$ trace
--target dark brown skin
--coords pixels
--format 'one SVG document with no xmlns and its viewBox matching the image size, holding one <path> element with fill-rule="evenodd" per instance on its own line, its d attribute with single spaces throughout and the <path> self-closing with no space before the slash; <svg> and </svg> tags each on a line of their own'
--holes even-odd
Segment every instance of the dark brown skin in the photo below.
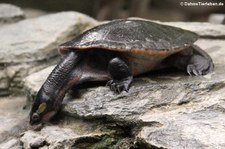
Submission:
<svg viewBox="0 0 225 149">
<path fill-rule="evenodd" d="M 62 45 L 60 50 L 67 47 L 64 52 L 67 53 L 51 73 L 39 91 L 31 109 L 30 116 L 30 124 L 37 124 L 41 122 L 48 122 L 59 110 L 63 99 L 68 90 L 75 86 L 84 82 L 93 81 L 108 81 L 107 86 L 109 86 L 111 90 L 117 93 L 124 91 L 128 92 L 134 76 L 157 69 L 167 67 L 175 67 L 191 75 L 204 75 L 213 71 L 214 65 L 209 55 L 200 48 L 194 45 L 183 48 L 179 48 L 171 50 L 146 50 L 136 49 L 128 50 L 117 49 L 111 50 L 100 47 L 90 47 L 85 50 L 80 49 L 74 45 L 74 42 L 69 42 L 63 45 Z M 174 28 L 168 27 L 169 31 Z M 190 36 L 196 36 L 190 33 Z M 185 31 L 180 31 L 185 33 Z M 168 46 L 173 46 L 172 44 Z M 80 37 L 78 37 L 79 41 Z"/>
</svg>

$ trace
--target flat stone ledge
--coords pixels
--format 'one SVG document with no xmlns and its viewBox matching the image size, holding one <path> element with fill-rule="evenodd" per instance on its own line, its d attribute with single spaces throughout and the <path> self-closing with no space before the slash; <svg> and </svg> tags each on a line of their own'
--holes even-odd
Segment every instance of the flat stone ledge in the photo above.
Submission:
<svg viewBox="0 0 225 149">
<path fill-rule="evenodd" d="M 140 120 L 139 116 L 150 110 L 160 107 L 169 106 L 173 108 L 177 108 L 177 106 L 190 102 L 197 103 L 207 100 L 212 100 L 215 98 L 222 99 L 223 92 L 220 94 L 215 91 L 213 91 L 224 87 L 225 81 L 224 77 L 225 73 L 225 70 L 221 68 L 224 66 L 216 66 L 215 73 L 207 75 L 203 77 L 191 77 L 180 74 L 179 73 L 169 74 L 154 75 L 142 78 L 135 78 L 133 85 L 129 91 L 129 93 L 123 92 L 118 95 L 112 92 L 106 87 L 99 87 L 95 88 L 85 89 L 81 91 L 81 97 L 77 98 L 66 104 L 63 110 L 66 113 L 70 115 L 86 118 L 103 117 L 107 117 L 107 118 L 120 121 L 120 120 L 127 121 L 138 121 Z"/>
</svg>

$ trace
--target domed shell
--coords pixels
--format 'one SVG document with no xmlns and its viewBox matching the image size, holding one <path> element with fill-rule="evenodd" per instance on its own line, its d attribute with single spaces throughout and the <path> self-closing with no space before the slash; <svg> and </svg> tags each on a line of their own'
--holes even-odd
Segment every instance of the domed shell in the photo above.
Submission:
<svg viewBox="0 0 225 149">
<path fill-rule="evenodd" d="M 72 40 L 63 44 L 59 46 L 59 50 L 61 53 L 65 53 L 69 50 L 67 49 L 83 50 L 91 48 L 103 48 L 109 50 L 120 51 L 125 52 L 127 51 L 139 53 L 142 52 L 147 53 L 166 53 L 164 52 L 173 53 L 179 51 L 190 46 L 198 39 L 198 35 L 192 32 L 178 28 L 170 26 L 160 24 L 148 21 L 140 20 L 129 20 L 118 20 L 112 21 L 108 23 L 100 25 L 89 30 L 78 36 Z"/>
</svg>

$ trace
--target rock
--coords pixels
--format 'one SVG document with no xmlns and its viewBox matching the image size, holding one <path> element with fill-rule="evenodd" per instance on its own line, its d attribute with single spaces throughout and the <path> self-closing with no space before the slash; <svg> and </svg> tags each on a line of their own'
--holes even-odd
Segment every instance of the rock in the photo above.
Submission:
<svg viewBox="0 0 225 149">
<path fill-rule="evenodd" d="M 104 133 L 97 133 L 93 132 L 84 134 L 77 134 L 76 131 L 69 128 L 61 128 L 57 126 L 45 126 L 40 132 L 30 131 L 26 131 L 22 137 L 20 139 L 23 144 L 23 146 L 25 149 L 36 148 L 46 148 L 51 149 L 60 148 L 65 149 L 75 147 L 77 143 L 78 144 L 82 142 L 85 143 L 86 140 L 86 143 L 91 140 L 94 142 L 98 140 L 103 136 L 104 136 Z M 78 128 L 77 128 L 78 130 L 80 129 Z"/>
<path fill-rule="evenodd" d="M 21 80 L 23 78 L 27 75 L 48 66 L 56 63 L 57 56 L 59 56 L 57 50 L 57 46 L 65 41 L 70 39 L 79 34 L 86 29 L 92 27 L 98 23 L 95 20 L 85 15 L 79 13 L 73 12 L 62 12 L 60 13 L 52 14 L 36 18 L 28 19 L 11 25 L 0 27 L 0 38 L 1 42 L 0 51 L 0 68 L 4 70 L 0 72 L 0 91 L 10 90 L 22 87 Z"/>
<path fill-rule="evenodd" d="M 211 40 L 213 39 L 200 39 L 195 43 L 203 49 L 207 51 L 210 55 L 214 61 L 214 63 L 219 64 L 223 64 L 221 65 L 225 64 L 225 58 L 224 60 L 225 54 L 224 50 L 225 44 L 225 40 L 219 39 Z"/>
<path fill-rule="evenodd" d="M 0 40 L 2 41 L 0 54 L 0 63 L 17 63 L 34 61 L 41 60 L 57 55 L 56 49 L 59 44 L 70 39 L 79 34 L 86 29 L 94 26 L 97 22 L 93 19 L 85 15 L 79 13 L 73 12 L 63 12 L 59 13 L 53 14 L 25 20 L 9 26 L 5 26 L 0 29 Z"/>
<path fill-rule="evenodd" d="M 12 97 L 14 96 L 10 96 L 8 97 L 1 97 L 0 100 L 0 143 L 4 141 L 8 140 L 8 138 L 17 136 L 26 129 L 28 122 L 26 118 L 28 117 L 29 113 L 28 109 L 24 109 L 24 108 L 26 104 L 26 97 L 24 96 Z"/>
<path fill-rule="evenodd" d="M 70 148 L 74 144 L 76 139 L 81 136 L 74 133 L 73 130 L 66 128 L 60 128 L 56 126 L 51 126 L 53 127 L 46 127 L 41 130 L 41 133 L 44 137 L 45 135 L 46 141 L 49 145 L 50 144 L 49 148 Z"/>
<path fill-rule="evenodd" d="M 9 4 L 1 3 L 0 6 L 0 25 L 4 24 L 17 22 L 25 18 L 24 13 L 19 7 Z"/>
<path fill-rule="evenodd" d="M 14 139 L 11 139 L 8 141 L 1 144 L 0 145 L 0 149 L 22 149 L 22 145 L 21 147 L 20 142 L 18 139 L 12 138 Z"/>
<path fill-rule="evenodd" d="M 210 23 L 218 24 L 222 24 L 224 19 L 225 19 L 225 15 L 223 14 L 210 14 L 208 20 Z"/>
<path fill-rule="evenodd" d="M 76 118 L 87 119 L 94 122 L 98 119 L 104 120 L 111 123 L 125 127 L 124 131 L 128 132 L 124 138 L 135 138 L 136 145 L 148 148 L 152 147 L 159 148 L 225 148 L 224 136 L 225 124 L 225 120 L 224 116 L 225 106 L 224 98 L 225 94 L 225 83 L 224 54 L 225 42 L 220 38 L 224 35 L 222 30 L 219 35 L 216 28 L 206 28 L 204 36 L 211 35 L 220 39 L 200 39 L 195 43 L 206 50 L 213 58 L 215 65 L 215 72 L 204 76 L 188 76 L 181 72 L 165 69 L 167 70 L 151 73 L 135 78 L 133 84 L 128 93 L 124 92 L 118 95 L 112 92 L 104 86 L 81 89 L 77 92 L 77 96 L 72 100 L 70 96 L 68 102 L 63 106 L 62 113 Z M 36 96 L 32 93 L 36 93 L 53 68 L 49 68 L 31 75 L 24 80 L 31 96 Z"/>
<path fill-rule="evenodd" d="M 225 110 L 225 102 L 218 96 L 224 96 L 224 94 L 214 97 L 212 97 L 216 95 L 216 91 L 214 94 L 207 98 L 207 96 L 204 96 L 206 100 L 202 100 L 202 102 L 198 103 L 192 103 L 185 105 L 182 107 L 166 108 L 156 109 L 152 111 L 141 116 L 141 120 L 146 123 L 149 123 L 149 125 L 142 128 L 137 137 L 137 140 L 142 141 L 150 146 L 153 146 L 157 148 L 169 148 L 173 149 L 184 148 L 194 148 L 198 149 L 211 148 L 225 148 L 225 139 L 224 141 L 225 133 L 225 116 L 224 118 Z M 218 89 L 221 91 L 217 91 L 218 94 L 225 91 L 224 87 L 223 89 Z"/>
<path fill-rule="evenodd" d="M 22 136 L 20 140 L 21 140 L 22 143 L 23 141 L 23 147 L 26 149 L 38 148 L 44 146 L 45 142 L 45 141 L 44 137 L 32 131 L 29 131 L 25 132 L 23 136 Z"/>
<path fill-rule="evenodd" d="M 33 18 L 45 15 L 47 15 L 47 12 L 44 11 L 39 9 L 29 8 L 23 8 L 23 10 L 25 14 L 26 18 Z"/>
</svg>

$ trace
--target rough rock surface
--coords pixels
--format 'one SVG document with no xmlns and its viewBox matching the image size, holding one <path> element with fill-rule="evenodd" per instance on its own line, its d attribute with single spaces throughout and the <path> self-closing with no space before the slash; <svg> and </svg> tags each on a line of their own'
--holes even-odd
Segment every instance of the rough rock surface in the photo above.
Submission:
<svg viewBox="0 0 225 149">
<path fill-rule="evenodd" d="M 142 115 L 141 120 L 146 123 L 153 124 L 153 125 L 143 127 L 139 133 L 137 137 L 138 140 L 149 144 L 149 146 L 153 146 L 165 148 L 193 148 L 197 149 L 210 148 L 216 148 L 221 149 L 225 147 L 225 142 L 224 138 L 225 134 L 225 118 L 224 113 L 225 106 L 224 95 L 225 89 L 223 88 L 211 95 L 206 94 L 202 97 L 202 101 L 198 103 L 194 103 L 192 100 L 190 104 L 188 104 L 181 106 L 170 108 L 165 107 L 156 109 Z M 212 89 L 218 88 L 218 86 L 214 88 Z M 219 95 L 216 98 L 215 95 Z"/>
<path fill-rule="evenodd" d="M 24 13 L 19 7 L 9 4 L 7 4 L 1 3 L 0 6 L 0 25 L 16 22 L 21 20 L 25 18 Z"/>
<path fill-rule="evenodd" d="M 44 128 L 38 133 L 37 133 L 33 131 L 27 131 L 21 138 L 21 142 L 23 143 L 23 147 L 27 149 L 36 147 L 42 147 L 46 145 L 47 144 L 51 144 L 47 147 L 52 148 L 61 148 L 59 147 L 70 148 L 74 143 L 76 138 L 81 137 L 77 135 L 70 129 L 66 128 L 60 128 L 56 126 L 48 126 Z"/>
<path fill-rule="evenodd" d="M 0 51 L 0 69 L 4 71 L 0 71 L 0 92 L 3 91 L 0 94 L 6 94 L 9 89 L 13 88 L 22 88 L 21 79 L 27 75 L 31 73 L 53 64 L 56 63 L 55 60 L 58 55 L 57 46 L 67 40 L 72 38 L 86 29 L 96 25 L 96 21 L 88 16 L 75 12 L 62 12 L 60 13 L 52 14 L 26 20 L 15 23 L 11 25 L 4 26 L 0 28 L 0 38 L 1 42 Z"/>
<path fill-rule="evenodd" d="M 79 128 L 76 130 L 69 128 L 61 128 L 57 126 L 46 126 L 40 131 L 39 132 L 30 130 L 25 132 L 21 138 L 20 140 L 23 145 L 24 148 L 26 149 L 37 148 L 41 147 L 42 148 L 47 148 L 51 149 L 60 148 L 65 149 L 69 148 L 82 146 L 83 145 L 78 145 L 82 142 L 89 142 L 87 141 L 97 142 L 105 135 L 104 133 L 100 133 L 92 131 L 93 132 L 88 133 L 78 134 L 77 131 Z M 87 147 L 82 147 L 85 148 Z"/>
</svg>

